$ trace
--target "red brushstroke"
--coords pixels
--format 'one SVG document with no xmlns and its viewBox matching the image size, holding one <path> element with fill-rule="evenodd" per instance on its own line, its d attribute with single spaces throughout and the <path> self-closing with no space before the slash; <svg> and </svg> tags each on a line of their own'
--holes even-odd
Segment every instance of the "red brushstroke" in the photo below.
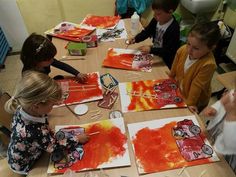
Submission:
<svg viewBox="0 0 236 177">
<path fill-rule="evenodd" d="M 138 111 L 156 109 L 160 109 L 165 106 L 171 104 L 175 104 L 177 108 L 178 107 L 186 107 L 186 104 L 182 101 L 178 103 L 173 102 L 169 101 L 165 101 L 161 99 L 154 99 L 141 97 L 129 95 L 130 97 L 130 103 L 128 107 L 129 112 L 130 111 L 134 110 Z M 153 94 L 161 95 L 163 92 L 158 92 L 160 93 L 155 92 L 154 87 L 155 84 L 163 82 L 163 81 L 167 79 L 163 79 L 161 80 L 156 80 L 138 81 L 129 83 L 127 84 L 131 84 L 131 89 L 127 89 L 130 91 L 138 93 L 147 93 L 148 95 Z M 174 90 L 176 91 L 171 91 L 171 93 L 168 89 L 167 92 L 171 94 L 171 97 L 177 96 L 183 99 L 182 95 L 180 93 L 179 89 Z"/>
<path fill-rule="evenodd" d="M 58 81 L 61 82 L 69 82 L 69 85 L 70 89 L 77 90 L 79 91 L 69 91 L 69 96 L 64 102 L 64 104 L 71 104 L 78 103 L 82 102 L 86 100 L 90 100 L 91 101 L 96 100 L 96 97 L 101 97 L 102 95 L 102 88 L 100 87 L 99 86 L 98 80 L 100 79 L 97 73 L 91 73 L 88 75 L 88 79 L 86 83 L 84 84 L 79 83 L 76 79 L 65 79 Z M 88 89 L 92 87 L 85 87 L 89 85 L 96 85 L 95 88 L 97 89 L 90 90 Z M 82 89 L 81 87 L 77 88 L 79 87 L 71 88 L 74 86 L 84 86 L 85 90 L 83 91 L 80 90 Z M 88 88 L 87 90 L 85 89 Z"/>
<path fill-rule="evenodd" d="M 132 69 L 132 63 L 134 56 L 134 54 L 119 54 L 115 51 L 114 50 L 112 47 L 110 50 L 109 48 L 106 58 L 104 60 L 102 65 L 108 67 L 124 69 L 133 70 L 135 69 Z M 126 65 L 122 64 L 122 61 L 125 61 Z"/>
<path fill-rule="evenodd" d="M 212 161 L 209 159 L 203 159 L 187 162 L 182 156 L 176 144 L 175 138 L 173 136 L 171 132 L 173 127 L 176 126 L 176 122 L 171 122 L 160 128 L 154 129 L 144 128 L 140 130 L 136 133 L 136 137 L 134 138 L 132 142 L 134 146 L 136 159 L 138 162 L 138 166 L 142 167 L 145 173 L 148 173 L 168 170 L 172 169 L 179 168 L 186 166 L 190 166 L 209 163 Z M 205 135 L 201 134 L 202 139 L 205 139 Z"/>
<path fill-rule="evenodd" d="M 83 24 L 85 24 L 89 26 L 97 27 L 102 28 L 107 28 L 115 26 L 115 25 L 119 22 L 120 18 L 119 16 L 100 16 L 90 15 L 88 16 L 87 16 L 83 22 Z"/>
<path fill-rule="evenodd" d="M 95 169 L 100 165 L 106 162 L 108 162 L 115 158 L 119 156 L 123 156 L 126 150 L 123 145 L 127 142 L 127 139 L 125 135 L 121 132 L 119 128 L 115 127 L 116 126 L 105 127 L 101 124 L 97 123 L 85 128 L 86 129 L 86 134 L 89 134 L 95 132 L 99 132 L 99 134 L 94 135 L 90 136 L 90 138 L 89 142 L 84 145 L 84 149 L 85 153 L 82 160 L 78 161 L 71 166 L 70 169 L 74 171 L 78 171 L 88 169 Z M 55 173 L 64 173 L 66 170 L 66 168 L 61 170 L 56 170 L 55 168 Z"/>
</svg>

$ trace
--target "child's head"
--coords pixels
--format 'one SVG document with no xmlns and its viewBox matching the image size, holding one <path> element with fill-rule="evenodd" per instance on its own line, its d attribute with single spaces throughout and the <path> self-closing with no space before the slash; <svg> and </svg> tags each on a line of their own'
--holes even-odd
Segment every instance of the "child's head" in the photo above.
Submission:
<svg viewBox="0 0 236 177">
<path fill-rule="evenodd" d="M 206 22 L 208 23 L 200 23 L 193 25 L 188 35 L 187 45 L 188 49 L 188 53 L 191 59 L 200 59 L 211 51 L 216 47 L 218 41 L 220 40 L 221 36 L 219 27 L 216 23 L 210 22 Z"/>
<path fill-rule="evenodd" d="M 179 3 L 179 0 L 153 0 L 152 4 L 152 8 L 154 12 L 154 17 L 160 24 L 164 24 L 169 21 L 172 16 L 172 14 L 176 9 Z"/>
<path fill-rule="evenodd" d="M 48 39 L 41 35 L 40 35 L 33 33 L 25 40 L 25 41 L 22 48 L 20 58 L 24 66 L 27 70 L 30 69 L 41 68 L 47 66 L 48 66 L 52 63 L 53 59 L 57 52 L 56 48 L 52 42 Z"/>
<path fill-rule="evenodd" d="M 20 106 L 27 112 L 32 115 L 37 116 L 43 115 L 48 113 L 52 110 L 52 106 L 59 102 L 60 101 L 62 97 L 62 92 L 60 86 L 51 78 L 47 75 L 39 72 L 33 71 L 26 71 L 25 73 L 24 71 L 22 78 L 16 87 L 14 93 L 12 97 L 5 105 L 6 112 L 7 111 L 13 113 L 16 109 L 19 105 Z"/>
</svg>

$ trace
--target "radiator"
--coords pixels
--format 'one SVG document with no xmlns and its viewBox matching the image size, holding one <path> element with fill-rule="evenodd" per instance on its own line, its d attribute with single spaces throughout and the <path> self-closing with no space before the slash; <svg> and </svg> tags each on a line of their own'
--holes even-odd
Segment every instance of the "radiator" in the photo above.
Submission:
<svg viewBox="0 0 236 177">
<path fill-rule="evenodd" d="M 3 68 L 4 66 L 4 62 L 6 58 L 7 53 L 11 50 L 11 47 L 10 47 L 8 42 L 0 26 L 0 68 Z"/>
</svg>

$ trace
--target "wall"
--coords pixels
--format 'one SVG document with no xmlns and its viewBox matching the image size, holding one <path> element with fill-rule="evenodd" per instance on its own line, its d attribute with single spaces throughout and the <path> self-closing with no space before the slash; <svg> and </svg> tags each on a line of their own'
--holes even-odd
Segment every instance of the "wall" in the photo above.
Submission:
<svg viewBox="0 0 236 177">
<path fill-rule="evenodd" d="M 231 10 L 232 9 L 228 8 L 227 7 L 224 19 L 224 22 L 229 26 L 233 28 L 235 28 L 236 26 L 236 12 Z"/>
<path fill-rule="evenodd" d="M 45 31 L 54 27 L 58 24 L 63 21 L 67 21 L 72 22 L 79 24 L 84 18 L 87 14 L 100 15 L 114 15 L 115 9 L 115 0 L 17 0 L 17 3 L 29 33 L 35 32 L 43 35 Z"/>
<path fill-rule="evenodd" d="M 15 51 L 20 51 L 20 50 L 25 39 L 28 35 L 27 31 L 22 18 L 19 12 L 19 10 L 16 4 L 16 0 L 0 0 L 0 24 L 5 34 L 10 45 L 13 49 L 13 53 Z"/>
</svg>

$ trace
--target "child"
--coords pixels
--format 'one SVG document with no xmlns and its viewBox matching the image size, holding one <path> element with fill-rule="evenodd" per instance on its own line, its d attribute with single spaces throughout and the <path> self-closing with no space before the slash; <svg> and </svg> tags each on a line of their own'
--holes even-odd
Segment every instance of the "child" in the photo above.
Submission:
<svg viewBox="0 0 236 177">
<path fill-rule="evenodd" d="M 195 24 L 190 31 L 187 40 L 187 44 L 183 46 L 178 50 L 173 63 L 170 74 L 169 76 L 176 79 L 176 80 L 179 85 L 182 94 L 185 99 L 185 101 L 189 108 L 193 112 L 197 112 L 202 110 L 208 104 L 211 94 L 211 80 L 213 76 L 216 66 L 215 59 L 212 52 L 220 38 L 221 37 L 220 30 L 217 24 L 210 22 L 204 23 Z"/>
<path fill-rule="evenodd" d="M 87 78 L 87 75 L 81 73 L 69 65 L 60 61 L 59 61 L 54 58 L 57 52 L 56 48 L 52 42 L 46 38 L 44 36 L 33 33 L 26 39 L 23 45 L 20 58 L 23 64 L 23 72 L 27 70 L 34 70 L 42 72 L 46 74 L 49 74 L 51 70 L 50 69 L 50 65 L 51 65 L 57 68 L 65 71 L 73 75 L 81 82 L 85 82 Z"/>
<path fill-rule="evenodd" d="M 76 145 L 79 143 L 86 143 L 88 140 L 88 136 L 84 134 L 79 135 L 79 136 L 67 139 L 64 139 L 58 142 L 55 138 L 53 133 L 50 131 L 47 120 L 47 115 L 52 109 L 53 105 L 57 104 L 61 100 L 62 94 L 60 86 L 51 78 L 45 74 L 39 72 L 33 71 L 24 72 L 21 80 L 17 86 L 15 92 L 12 97 L 5 105 L 5 109 L 9 112 L 14 113 L 12 124 L 12 130 L 11 139 L 8 148 L 8 162 L 12 170 L 17 173 L 22 174 L 27 174 L 31 169 L 34 164 L 39 158 L 43 151 L 52 152 L 59 146 L 69 146 Z"/>
<path fill-rule="evenodd" d="M 236 139 L 235 135 L 236 125 L 236 90 L 231 90 L 222 97 L 221 99 L 211 106 L 205 108 L 202 113 L 203 116 L 210 118 L 210 121 L 207 127 L 207 129 L 212 137 L 213 141 L 216 151 L 224 155 L 226 160 L 234 171 L 236 174 Z"/>
<path fill-rule="evenodd" d="M 151 21 L 148 26 L 133 38 L 128 40 L 128 43 L 131 44 L 137 43 L 143 41 L 149 37 L 152 37 L 153 41 L 153 46 L 144 46 L 140 47 L 140 50 L 144 53 L 149 53 L 157 55 L 163 58 L 164 61 L 168 67 L 169 68 L 171 68 L 172 63 L 177 50 L 179 48 L 180 32 L 180 28 L 178 23 L 175 18 L 172 14 L 176 9 L 178 5 L 179 1 L 180 0 L 154 0 L 152 4 L 152 8 L 154 13 L 154 17 Z"/>
</svg>

